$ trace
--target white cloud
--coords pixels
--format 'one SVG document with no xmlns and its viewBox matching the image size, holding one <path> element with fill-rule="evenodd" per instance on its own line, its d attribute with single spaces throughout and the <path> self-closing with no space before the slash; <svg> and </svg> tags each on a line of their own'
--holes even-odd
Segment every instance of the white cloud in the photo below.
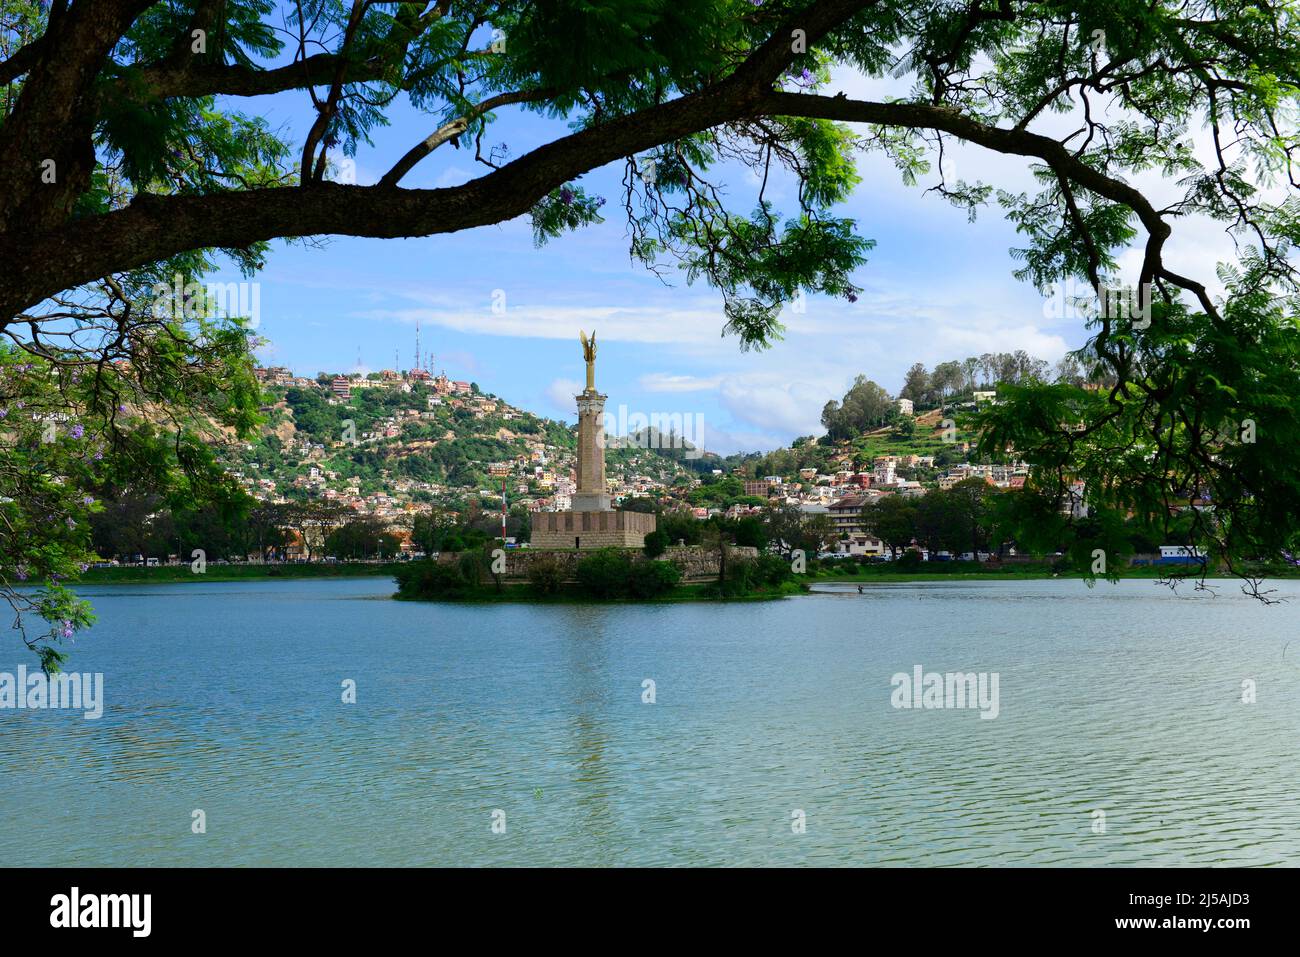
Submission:
<svg viewBox="0 0 1300 957">
<path fill-rule="evenodd" d="M 736 419 L 776 433 L 794 435 L 820 433 L 822 429 L 819 422 L 821 409 L 830 396 L 825 382 L 809 381 L 779 381 L 769 374 L 728 376 L 721 385 L 720 398 L 723 405 Z"/>
<path fill-rule="evenodd" d="M 704 451 L 725 455 L 740 452 L 764 451 L 783 446 L 789 440 L 777 434 L 747 430 L 723 429 L 706 422 L 701 445 Z"/>
<path fill-rule="evenodd" d="M 668 373 L 657 372 L 641 376 L 639 380 L 640 387 L 646 391 L 673 393 L 715 390 L 721 381 L 721 375 L 705 378 L 688 375 L 676 375 Z"/>
<path fill-rule="evenodd" d="M 358 314 L 364 317 L 433 325 L 464 333 L 523 338 L 576 339 L 579 329 L 597 331 L 599 341 L 669 344 L 718 345 L 721 320 L 719 310 L 605 306 L 551 306 L 537 305 L 508 307 L 503 315 L 492 313 L 490 296 L 485 295 L 482 307 L 476 310 L 417 308 L 373 310 Z"/>
<path fill-rule="evenodd" d="M 1043 332 L 1033 324 L 1009 324 L 998 326 L 979 326 L 959 325 L 945 322 L 936 324 L 933 330 L 933 340 L 940 353 L 951 359 L 959 359 L 988 352 L 1013 352 L 1021 349 L 1033 356 L 1053 361 L 1059 358 L 1072 348 L 1061 336 Z"/>
<path fill-rule="evenodd" d="M 469 181 L 474 176 L 471 172 L 460 167 L 453 165 L 442 171 L 434 181 L 434 188 L 446 188 L 458 186 Z"/>
<path fill-rule="evenodd" d="M 556 378 L 545 389 L 545 396 L 560 413 L 562 419 L 576 412 L 575 396 L 583 391 L 584 383 L 574 380 L 562 378 Z"/>
</svg>

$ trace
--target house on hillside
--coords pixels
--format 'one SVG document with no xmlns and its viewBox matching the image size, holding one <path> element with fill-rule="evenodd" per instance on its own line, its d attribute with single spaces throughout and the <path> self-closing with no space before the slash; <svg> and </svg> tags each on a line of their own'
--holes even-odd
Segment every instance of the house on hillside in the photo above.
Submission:
<svg viewBox="0 0 1300 957">
<path fill-rule="evenodd" d="M 853 494 L 845 496 L 837 501 L 830 504 L 827 509 L 836 532 L 842 535 L 862 532 L 861 517 L 862 508 L 866 505 L 869 500 L 866 496 Z"/>
</svg>

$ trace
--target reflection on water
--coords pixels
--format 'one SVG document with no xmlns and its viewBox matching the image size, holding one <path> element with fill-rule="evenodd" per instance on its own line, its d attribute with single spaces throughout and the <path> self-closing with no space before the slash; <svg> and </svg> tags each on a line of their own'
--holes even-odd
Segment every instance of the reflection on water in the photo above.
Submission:
<svg viewBox="0 0 1300 957">
<path fill-rule="evenodd" d="M 73 667 L 105 673 L 105 716 L 88 722 L 75 713 L 0 710 L 0 865 L 841 864 L 893 865 L 1300 864 L 1300 693 L 1295 603 L 1264 608 L 1225 583 L 1217 599 L 1134 581 L 1091 589 L 1073 581 L 851 586 L 776 603 L 655 606 L 445 606 L 388 602 L 389 582 L 348 580 L 103 588 L 91 594 L 101 623 L 74 647 Z M 890 677 L 920 664 L 927 670 L 1000 673 L 1001 715 L 989 722 L 973 711 L 909 711 L 890 708 Z M 191 811 L 205 810 L 207 834 L 190 833 Z M 343 680 L 357 681 L 357 704 L 341 703 Z M 807 832 L 794 835 L 789 824 L 796 808 L 806 813 Z M 492 812 L 506 812 L 507 833 L 492 834 Z M 1241 703 L 1246 678 L 1257 684 L 1257 703 Z M 656 681 L 656 704 L 641 702 L 646 678 Z M 1093 834 L 1093 811 L 1106 811 L 1106 833 Z M 12 643 L 1 671 L 23 662 Z M 1300 586 L 1282 582 L 1279 592 L 1300 600 Z"/>
</svg>

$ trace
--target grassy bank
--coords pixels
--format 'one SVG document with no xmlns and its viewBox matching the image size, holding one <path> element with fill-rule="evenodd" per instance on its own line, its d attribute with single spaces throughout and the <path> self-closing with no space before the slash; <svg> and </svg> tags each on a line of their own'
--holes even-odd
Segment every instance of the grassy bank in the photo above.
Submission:
<svg viewBox="0 0 1300 957">
<path fill-rule="evenodd" d="M 128 566 L 107 568 L 91 568 L 82 574 L 77 584 L 143 584 L 180 582 L 251 581 L 330 578 L 393 577 L 401 563 L 362 564 L 358 563 L 294 563 L 288 564 L 245 565 L 208 565 L 203 575 L 193 572 L 188 564 L 151 567 Z"/>
<path fill-rule="evenodd" d="M 875 584 L 940 581 L 1005 581 L 1055 579 L 1082 579 L 1086 577 L 1083 572 L 1046 563 L 1019 563 L 990 566 L 981 562 L 950 562 L 927 562 L 920 565 L 900 566 L 896 563 L 876 563 L 832 570 L 820 570 L 806 576 L 807 583 L 870 583 Z M 1120 579 L 1154 580 L 1184 572 L 1192 579 L 1199 576 L 1185 566 L 1172 565 L 1152 566 L 1126 566 L 1117 574 Z M 1300 568 L 1293 566 L 1255 566 L 1245 570 L 1262 578 L 1300 578 Z M 1233 578 L 1231 574 L 1221 571 L 1212 571 L 1207 578 Z"/>
</svg>

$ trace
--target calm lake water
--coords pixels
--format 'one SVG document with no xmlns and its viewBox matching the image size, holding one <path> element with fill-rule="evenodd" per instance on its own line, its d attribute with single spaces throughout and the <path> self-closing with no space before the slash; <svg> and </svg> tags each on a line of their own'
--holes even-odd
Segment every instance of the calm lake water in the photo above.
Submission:
<svg viewBox="0 0 1300 957">
<path fill-rule="evenodd" d="M 889 585 L 763 603 L 642 606 L 461 606 L 394 602 L 388 580 L 344 580 L 87 588 L 101 622 L 74 646 L 73 670 L 105 673 L 105 716 L 89 722 L 75 712 L 0 710 L 0 865 L 1300 865 L 1300 582 L 1275 585 L 1291 603 L 1265 607 L 1222 581 L 1217 599 L 1132 580 L 1091 589 L 1074 581 Z M 925 671 L 998 673 L 999 715 L 984 721 L 976 710 L 908 710 L 891 707 L 892 675 Z M 0 671 L 32 661 L 8 638 Z M 206 812 L 207 834 L 190 833 L 195 808 Z M 344 679 L 356 681 L 356 704 L 341 702 Z M 1242 703 L 1244 679 L 1256 682 L 1257 702 Z M 656 704 L 642 703 L 644 680 L 654 680 Z M 493 811 L 505 812 L 505 834 L 492 833 Z M 803 811 L 806 831 L 793 833 L 794 811 Z M 1094 833 L 1096 809 L 1105 811 L 1105 833 Z"/>
</svg>

